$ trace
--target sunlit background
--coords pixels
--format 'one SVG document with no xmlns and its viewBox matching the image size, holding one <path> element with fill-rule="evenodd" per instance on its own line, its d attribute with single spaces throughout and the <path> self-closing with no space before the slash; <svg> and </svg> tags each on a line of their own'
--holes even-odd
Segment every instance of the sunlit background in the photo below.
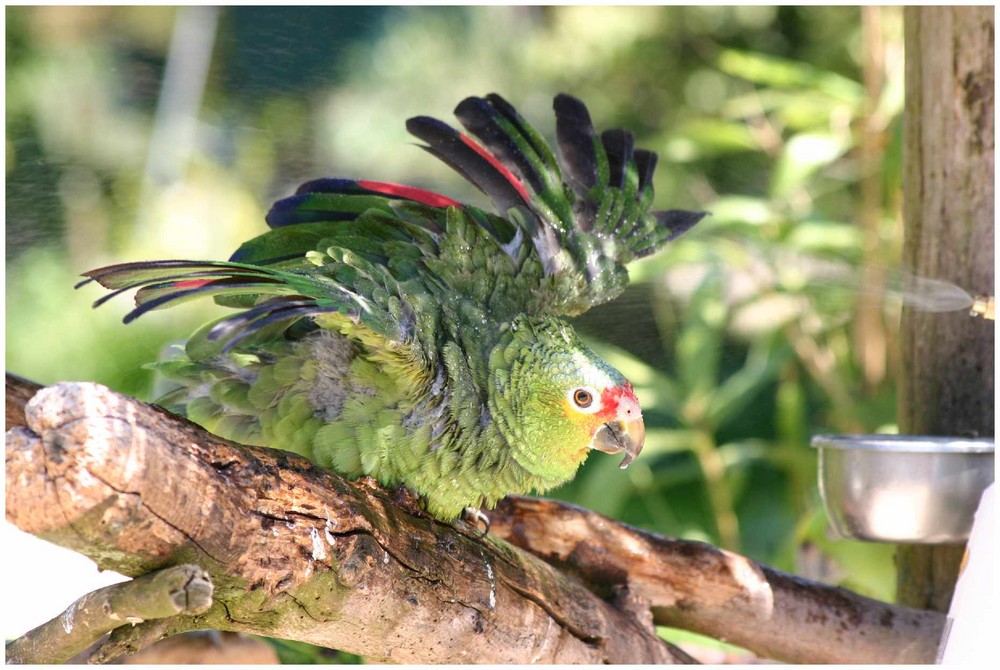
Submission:
<svg viewBox="0 0 1000 670">
<path fill-rule="evenodd" d="M 895 592 L 891 548 L 831 538 L 819 502 L 811 434 L 894 431 L 897 306 L 882 301 L 882 287 L 900 252 L 899 177 L 902 93 L 901 9 L 838 7 L 588 7 L 536 8 L 7 7 L 6 184 L 6 369 L 37 381 L 92 380 L 149 400 L 152 379 L 141 366 L 223 309 L 207 301 L 151 314 L 126 327 L 120 322 L 131 301 L 123 297 L 95 311 L 99 288 L 72 289 L 81 272 L 107 263 L 152 258 L 225 259 L 242 241 L 260 233 L 268 205 L 310 177 L 343 176 L 412 183 L 485 205 L 485 198 L 416 146 L 403 127 L 407 117 L 426 113 L 452 122 L 451 111 L 464 96 L 499 91 L 546 136 L 553 137 L 552 97 L 563 90 L 585 100 L 598 127 L 624 126 L 661 156 L 655 182 L 658 208 L 708 209 L 712 215 L 667 251 L 632 267 L 635 284 L 620 300 L 586 315 L 578 324 L 593 345 L 634 381 L 646 415 L 648 447 L 628 471 L 618 471 L 618 459 L 596 456 L 556 496 L 665 535 L 709 541 L 782 569 L 891 601 Z M 55 614 L 92 586 L 80 579 L 78 588 L 57 588 L 36 622 L 5 607 L 4 635 L 11 637 Z M 21 574 L 40 572 L 34 557 Z"/>
</svg>

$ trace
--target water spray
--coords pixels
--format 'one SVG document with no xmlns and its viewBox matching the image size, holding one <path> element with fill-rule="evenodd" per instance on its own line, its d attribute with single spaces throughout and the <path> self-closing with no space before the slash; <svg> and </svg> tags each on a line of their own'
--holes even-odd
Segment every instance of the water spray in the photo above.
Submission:
<svg viewBox="0 0 1000 670">
<path fill-rule="evenodd" d="M 885 274 L 884 283 L 873 290 L 861 284 L 857 275 L 850 277 L 821 278 L 810 280 L 817 287 L 840 286 L 854 290 L 859 295 L 876 295 L 884 300 L 896 302 L 915 311 L 944 313 L 968 310 L 971 316 L 995 321 L 994 310 L 995 297 L 988 295 L 974 296 L 963 288 L 951 282 L 923 277 L 901 270 L 888 270 Z"/>
</svg>

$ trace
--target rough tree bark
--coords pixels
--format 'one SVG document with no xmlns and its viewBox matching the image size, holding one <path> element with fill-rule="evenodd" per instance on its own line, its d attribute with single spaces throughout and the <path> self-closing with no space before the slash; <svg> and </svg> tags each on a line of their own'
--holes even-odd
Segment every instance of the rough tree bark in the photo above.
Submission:
<svg viewBox="0 0 1000 670">
<path fill-rule="evenodd" d="M 413 662 L 674 662 L 691 660 L 655 637 L 654 622 L 729 639 L 762 655 L 793 662 L 931 662 L 945 621 L 942 615 L 880 603 L 837 588 L 806 582 L 702 543 L 669 540 L 562 503 L 512 497 L 494 512 L 489 536 L 414 514 L 376 485 L 346 481 L 289 453 L 230 444 L 179 418 L 95 384 L 64 384 L 43 389 L 28 403 L 23 425 L 14 425 L 7 435 L 7 516 L 17 527 L 91 557 L 100 567 L 136 576 L 184 563 L 201 565 L 214 585 L 214 602 L 209 610 L 117 628 L 99 658 L 107 659 L 179 632 L 203 628 L 247 632 L 304 641 L 361 654 L 373 660 Z M 8 399 L 26 396 L 22 380 L 8 378 Z"/>
<path fill-rule="evenodd" d="M 994 292 L 994 7 L 914 7 L 904 9 L 906 87 L 904 161 L 904 267 L 916 275 L 948 281 L 976 293 Z M 959 313 L 939 314 L 906 310 L 901 327 L 902 360 L 898 419 L 901 433 L 966 436 L 994 436 L 994 324 Z M 965 545 L 903 546 L 898 553 L 898 601 L 902 604 L 947 612 Z"/>
</svg>

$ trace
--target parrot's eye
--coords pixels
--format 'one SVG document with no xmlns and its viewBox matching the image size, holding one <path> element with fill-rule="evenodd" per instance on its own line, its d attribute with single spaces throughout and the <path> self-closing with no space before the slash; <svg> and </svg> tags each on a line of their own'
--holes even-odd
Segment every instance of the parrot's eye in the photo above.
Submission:
<svg viewBox="0 0 1000 670">
<path fill-rule="evenodd" d="M 581 408 L 587 408 L 593 403 L 593 396 L 589 391 L 582 389 L 576 389 L 573 396 L 574 403 Z"/>
<path fill-rule="evenodd" d="M 600 398 L 593 388 L 585 387 L 578 387 L 568 391 L 567 398 L 573 409 L 582 414 L 593 414 L 601 411 L 601 403 Z"/>
<path fill-rule="evenodd" d="M 579 387 L 569 391 L 567 395 L 570 402 L 575 410 L 584 414 L 591 414 L 600 411 L 600 403 L 595 392 L 591 388 Z"/>
</svg>

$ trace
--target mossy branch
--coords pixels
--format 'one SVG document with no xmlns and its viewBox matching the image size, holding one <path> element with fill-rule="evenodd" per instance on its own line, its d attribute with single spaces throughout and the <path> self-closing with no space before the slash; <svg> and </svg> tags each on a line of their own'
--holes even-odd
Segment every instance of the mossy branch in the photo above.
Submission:
<svg viewBox="0 0 1000 670">
<path fill-rule="evenodd" d="M 108 586 L 87 594 L 73 603 L 60 615 L 6 645 L 7 663 L 53 664 L 63 663 L 94 644 L 107 633 L 123 626 L 135 626 L 150 620 L 156 621 L 182 614 L 191 615 L 201 614 L 211 606 L 213 586 L 209 575 L 198 566 L 183 564 L 150 573 L 126 582 Z"/>
</svg>

